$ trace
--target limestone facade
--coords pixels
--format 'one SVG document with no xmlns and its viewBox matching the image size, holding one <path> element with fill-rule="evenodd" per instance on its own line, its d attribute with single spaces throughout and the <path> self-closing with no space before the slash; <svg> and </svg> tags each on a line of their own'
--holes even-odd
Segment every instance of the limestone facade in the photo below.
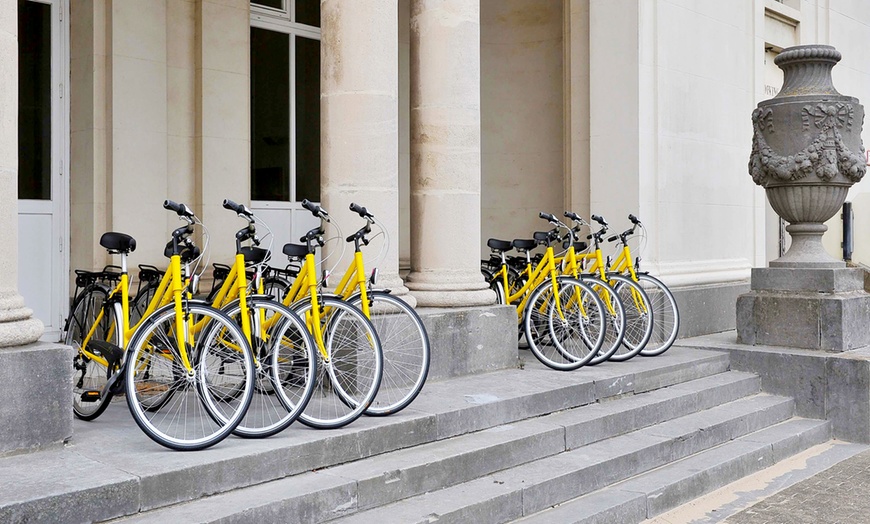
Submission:
<svg viewBox="0 0 870 524">
<path fill-rule="evenodd" d="M 870 40 L 870 11 L 846 0 L 751 0 L 737 3 L 655 0 L 321 0 L 320 35 L 321 201 L 349 233 L 358 227 L 346 206 L 353 200 L 364 204 L 388 225 L 392 243 L 381 267 L 390 287 L 404 294 L 405 285 L 422 305 L 451 306 L 491 303 L 492 297 L 475 269 L 488 237 L 521 238 L 546 227 L 537 211 L 603 214 L 617 232 L 628 227 L 628 212 L 641 217 L 648 233 L 643 254 L 645 267 L 676 287 L 747 281 L 750 269 L 778 256 L 771 241 L 779 231 L 769 219 L 763 192 L 752 184 L 746 169 L 752 132 L 749 116 L 757 102 L 771 96 L 764 61 L 781 48 L 800 43 L 834 44 L 845 56 L 833 75 L 838 90 L 870 101 L 870 65 L 865 56 Z M 140 244 L 130 263 L 160 264 L 163 244 L 176 221 L 159 206 L 165 198 L 191 203 L 212 234 L 211 261 L 229 261 L 237 218 L 219 207 L 223 198 L 251 202 L 251 27 L 256 8 L 247 0 L 67 0 L 68 6 L 70 91 L 69 268 L 98 268 L 109 261 L 97 242 L 102 231 L 117 230 L 133 235 Z M 5 0 L 0 6 L 0 54 L 10 70 L 15 39 L 15 0 Z M 14 111 L 3 110 L 0 172 L 5 179 L 14 174 Z M 870 228 L 870 181 L 852 187 L 858 232 Z M 14 288 L 14 260 L 0 256 L 0 291 Z M 14 224 L 11 184 L 0 185 L 4 224 Z M 870 263 L 870 243 L 858 241 L 854 258 Z M 839 252 L 836 222 L 825 239 L 834 256 Z M 8 245 L 16 245 L 13 227 L 2 228 Z M 12 104 L 12 90 L 1 89 L 3 105 Z"/>
</svg>

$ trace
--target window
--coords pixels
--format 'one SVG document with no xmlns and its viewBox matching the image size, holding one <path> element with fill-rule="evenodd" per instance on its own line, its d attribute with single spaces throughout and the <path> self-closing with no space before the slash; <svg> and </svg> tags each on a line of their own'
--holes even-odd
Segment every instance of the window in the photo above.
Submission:
<svg viewBox="0 0 870 524">
<path fill-rule="evenodd" d="M 252 5 L 250 45 L 251 61 L 251 201 L 296 202 L 306 199 L 320 201 L 320 0 L 255 0 Z"/>
</svg>

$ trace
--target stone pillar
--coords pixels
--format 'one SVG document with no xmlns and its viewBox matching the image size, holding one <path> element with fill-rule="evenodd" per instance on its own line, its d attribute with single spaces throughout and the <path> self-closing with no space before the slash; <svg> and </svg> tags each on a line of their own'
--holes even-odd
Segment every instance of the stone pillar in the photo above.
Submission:
<svg viewBox="0 0 870 524">
<path fill-rule="evenodd" d="M 222 201 L 226 197 L 243 203 L 250 196 L 250 8 L 248 1 L 195 0 L 195 86 L 194 93 L 196 114 L 194 127 L 196 212 L 212 233 L 211 260 L 232 259 L 235 246 L 227 232 L 236 231 L 240 226 L 238 217 L 222 208 Z"/>
<path fill-rule="evenodd" d="M 406 282 L 420 305 L 440 307 L 485 305 L 494 303 L 495 297 L 479 272 L 480 248 L 480 135 L 480 6 L 477 0 L 413 0 L 411 4 L 411 106 L 410 113 L 411 153 L 411 272 Z"/>
<path fill-rule="evenodd" d="M 323 205 L 344 229 L 346 236 L 364 224 L 359 216 L 348 209 L 351 202 L 364 206 L 386 227 L 390 240 L 390 245 L 384 259 L 379 262 L 379 287 L 384 287 L 410 301 L 414 301 L 399 276 L 399 236 L 398 37 L 398 3 L 394 0 L 356 0 L 352 2 L 337 0 L 321 0 L 322 45 L 321 89 L 322 161 L 321 186 Z M 382 244 L 377 239 L 371 248 L 371 257 L 376 256 Z M 352 254 L 349 248 L 339 268 L 347 267 Z"/>
<path fill-rule="evenodd" d="M 43 325 L 41 321 L 32 317 L 32 311 L 24 306 L 24 301 L 17 289 L 18 205 L 18 75 L 17 0 L 3 0 L 0 4 L 0 69 L 7 73 L 0 76 L 0 225 L 0 245 L 8 247 L 0 251 L 0 347 L 18 346 L 36 341 L 43 334 Z"/>
<path fill-rule="evenodd" d="M 57 445 L 70 437 L 72 430 L 71 392 L 72 388 L 72 356 L 67 347 L 57 344 L 35 343 L 43 332 L 43 322 L 34 318 L 17 291 L 18 231 L 17 211 L 18 167 L 18 54 L 17 0 L 0 0 L 0 68 L 4 73 L 0 78 L 0 225 L 0 245 L 5 246 L 0 255 L 0 395 L 3 399 L 0 408 L 0 456 L 19 453 Z"/>
</svg>

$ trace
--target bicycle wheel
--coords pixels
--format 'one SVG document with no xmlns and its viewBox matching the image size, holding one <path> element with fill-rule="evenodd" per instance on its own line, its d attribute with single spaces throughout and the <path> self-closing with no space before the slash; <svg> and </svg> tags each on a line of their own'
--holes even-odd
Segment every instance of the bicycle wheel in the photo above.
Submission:
<svg viewBox="0 0 870 524">
<path fill-rule="evenodd" d="M 675 341 L 678 335 L 680 322 L 679 312 L 675 298 L 670 291 L 660 280 L 647 274 L 637 273 L 638 282 L 647 294 L 650 302 L 653 321 L 653 328 L 651 337 L 640 354 L 644 356 L 658 356 L 668 350 Z"/>
<path fill-rule="evenodd" d="M 371 404 L 377 394 L 383 371 L 383 355 L 379 340 L 371 323 L 358 309 L 335 297 L 321 296 L 320 300 L 321 322 L 323 333 L 314 392 L 307 406 L 299 418 L 300 422 L 317 429 L 333 429 L 347 425 L 359 417 Z M 311 301 L 299 301 L 292 307 L 307 323 L 311 322 Z"/>
<path fill-rule="evenodd" d="M 413 308 L 401 299 L 381 291 L 369 291 L 367 296 L 370 310 L 369 319 L 374 327 L 382 348 L 384 367 L 380 387 L 372 404 L 366 409 L 365 414 L 372 416 L 384 416 L 397 413 L 409 405 L 417 396 L 423 387 L 427 377 L 430 363 L 430 346 L 427 332 L 421 320 Z M 357 293 L 348 300 L 354 307 L 361 308 L 362 302 L 361 297 Z"/>
<path fill-rule="evenodd" d="M 133 300 L 130 305 L 130 326 L 135 326 L 142 317 L 155 294 L 158 286 L 156 283 L 148 283 L 141 289 Z"/>
<path fill-rule="evenodd" d="M 251 344 L 256 358 L 254 392 L 246 414 L 234 431 L 236 435 L 248 438 L 261 438 L 271 436 L 285 429 L 297 419 L 309 400 L 314 388 L 317 358 L 314 343 L 304 323 L 297 314 L 280 304 L 264 298 L 250 297 L 248 303 L 252 334 Z M 239 325 L 241 320 L 239 302 L 235 301 L 222 310 Z"/>
<path fill-rule="evenodd" d="M 283 278 L 273 276 L 265 278 L 263 282 L 264 290 L 264 294 L 269 296 L 276 302 L 282 302 L 287 292 L 292 285 Z"/>
<path fill-rule="evenodd" d="M 137 424 L 153 440 L 166 447 L 183 451 L 204 449 L 219 442 L 233 431 L 245 415 L 253 393 L 254 365 L 250 347 L 240 329 L 222 312 L 204 304 L 185 301 L 182 329 L 187 354 L 192 370 L 188 373 L 180 352 L 174 304 L 164 306 L 148 316 L 134 334 L 129 346 L 125 371 L 125 383 L 128 406 Z M 155 404 L 162 404 L 159 409 L 154 409 Z"/>
<path fill-rule="evenodd" d="M 106 364 L 90 358 L 82 352 L 81 343 L 93 327 L 94 331 L 90 340 L 96 343 L 88 348 L 91 353 L 120 364 L 120 348 L 115 348 L 119 355 L 111 355 L 112 347 L 96 347 L 101 342 L 107 342 L 117 347 L 119 332 L 113 308 L 106 306 L 104 316 L 95 327 L 97 317 L 104 309 L 108 295 L 108 290 L 102 286 L 94 284 L 88 287 L 81 293 L 72 307 L 65 328 L 64 344 L 74 347 L 76 351 L 73 361 L 73 410 L 76 417 L 83 420 L 90 421 L 101 415 L 109 405 L 113 394 L 104 388 L 110 376 L 119 369 L 116 364 L 111 370 Z"/>
<path fill-rule="evenodd" d="M 629 278 L 619 275 L 608 275 L 609 282 L 619 296 L 624 305 L 626 330 L 622 346 L 608 359 L 614 361 L 624 361 L 629 359 L 641 352 L 651 337 L 653 326 L 652 312 L 649 299 L 643 288 Z"/>
<path fill-rule="evenodd" d="M 585 365 L 597 354 L 604 342 L 606 326 L 603 317 L 604 306 L 600 298 L 589 286 L 576 279 L 565 277 L 558 277 L 558 296 L 552 283 L 548 280 L 539 285 L 533 290 L 525 307 L 523 318 L 523 328 L 530 349 L 540 361 L 549 367 L 559 370 L 573 370 Z"/>
<path fill-rule="evenodd" d="M 589 365 L 595 365 L 607 360 L 620 349 L 624 339 L 626 327 L 625 320 L 625 308 L 618 294 L 605 282 L 599 278 L 591 276 L 584 276 L 580 279 L 590 286 L 601 299 L 604 306 L 605 318 L 607 323 L 605 333 L 605 340 L 599 352 L 590 360 Z"/>
</svg>

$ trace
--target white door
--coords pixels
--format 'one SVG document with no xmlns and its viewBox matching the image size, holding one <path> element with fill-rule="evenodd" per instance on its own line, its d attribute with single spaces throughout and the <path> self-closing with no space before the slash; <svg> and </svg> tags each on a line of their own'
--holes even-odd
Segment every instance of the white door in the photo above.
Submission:
<svg viewBox="0 0 870 524">
<path fill-rule="evenodd" d="M 266 0 L 251 0 L 250 62 L 251 74 L 251 209 L 271 227 L 273 235 L 273 266 L 282 266 L 286 259 L 280 252 L 287 242 L 298 243 L 305 232 L 319 225 L 320 221 L 300 205 L 304 199 L 320 202 L 320 25 L 319 2 L 286 2 Z"/>
<path fill-rule="evenodd" d="M 62 170 L 67 161 L 68 114 L 65 95 L 66 83 L 64 12 L 66 0 L 18 0 L 19 65 L 19 103 L 18 250 L 18 288 L 26 304 L 45 325 L 43 340 L 58 341 L 68 306 L 68 193 Z"/>
</svg>

